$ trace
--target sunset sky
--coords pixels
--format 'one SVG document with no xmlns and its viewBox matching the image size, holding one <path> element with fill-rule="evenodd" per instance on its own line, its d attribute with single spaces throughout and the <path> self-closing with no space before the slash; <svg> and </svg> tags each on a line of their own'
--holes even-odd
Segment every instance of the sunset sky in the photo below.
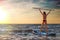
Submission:
<svg viewBox="0 0 60 40">
<path fill-rule="evenodd" d="M 41 24 L 42 20 L 42 16 L 38 10 L 31 8 L 34 7 L 46 8 L 50 9 L 54 9 L 56 10 L 52 11 L 51 12 L 47 17 L 48 24 L 60 24 L 60 0 L 0 0 L 0 24 Z M 48 10 L 42 10 L 42 13 L 44 11 L 48 12 Z"/>
</svg>

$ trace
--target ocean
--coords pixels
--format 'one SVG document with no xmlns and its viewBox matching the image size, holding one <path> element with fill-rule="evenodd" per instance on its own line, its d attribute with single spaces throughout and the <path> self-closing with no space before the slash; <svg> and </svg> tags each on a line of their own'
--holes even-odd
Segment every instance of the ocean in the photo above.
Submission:
<svg viewBox="0 0 60 40">
<path fill-rule="evenodd" d="M 40 36 L 38 35 L 41 35 L 37 33 L 40 32 L 39 29 L 40 31 L 41 24 L 0 24 L 0 40 L 40 40 Z M 55 36 L 48 36 L 48 40 L 60 40 L 60 24 L 50 24 L 46 25 L 48 26 L 48 33 L 54 33 L 57 35 Z M 33 31 L 36 31 L 34 32 L 38 34 L 35 34 L 34 35 Z M 44 37 L 41 39 L 44 39 L 45 35 L 41 37 Z M 45 32 L 45 29 L 44 30 Z M 37 31 L 38 31 L 39 32 L 37 32 Z M 43 34 L 42 33 L 42 35 L 43 35 Z M 50 35 L 51 35 L 52 34 L 50 34 Z"/>
</svg>

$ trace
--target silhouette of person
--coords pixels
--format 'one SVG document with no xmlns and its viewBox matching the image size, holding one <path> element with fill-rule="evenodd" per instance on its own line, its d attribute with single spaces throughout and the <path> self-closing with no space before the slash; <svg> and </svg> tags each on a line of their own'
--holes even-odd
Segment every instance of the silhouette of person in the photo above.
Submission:
<svg viewBox="0 0 60 40">
<path fill-rule="evenodd" d="M 47 16 L 50 12 L 51 11 L 50 9 L 48 13 L 44 12 L 46 11 L 42 12 L 41 9 L 39 9 L 39 10 L 43 17 L 43 21 L 40 28 L 40 32 L 41 32 L 45 24 L 45 29 L 47 33 L 48 32 L 47 21 Z M 47 36 L 48 34 L 48 33 L 45 35 Z"/>
</svg>

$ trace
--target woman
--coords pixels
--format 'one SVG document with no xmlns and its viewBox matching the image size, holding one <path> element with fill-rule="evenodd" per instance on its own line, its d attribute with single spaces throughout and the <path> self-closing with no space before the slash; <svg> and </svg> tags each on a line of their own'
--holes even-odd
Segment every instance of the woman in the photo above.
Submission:
<svg viewBox="0 0 60 40">
<path fill-rule="evenodd" d="M 48 13 L 44 12 L 42 13 L 40 9 L 39 10 L 43 17 L 43 21 L 40 28 L 40 33 L 44 27 L 43 27 L 45 24 L 45 29 L 47 33 L 48 31 L 47 22 L 47 15 L 50 13 L 51 9 Z M 46 35 L 47 38 L 48 33 Z"/>
</svg>

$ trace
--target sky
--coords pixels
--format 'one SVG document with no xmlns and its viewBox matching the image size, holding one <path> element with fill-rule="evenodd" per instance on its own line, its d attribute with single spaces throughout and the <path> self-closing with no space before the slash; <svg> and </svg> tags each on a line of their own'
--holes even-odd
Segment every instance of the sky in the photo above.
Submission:
<svg viewBox="0 0 60 40">
<path fill-rule="evenodd" d="M 32 8 L 35 7 L 41 7 L 39 8 L 47 9 L 48 8 L 49 9 L 54 9 L 54 11 L 52 10 L 51 12 L 47 17 L 47 23 L 50 24 L 60 24 L 60 17 L 59 19 L 60 15 L 60 0 L 0 0 L 0 24 L 41 24 L 42 22 L 42 16 L 40 12 L 38 11 L 40 10 L 34 9 Z M 41 12 L 46 11 L 47 14 L 49 12 L 49 10 L 41 10 L 43 11 Z"/>
</svg>

